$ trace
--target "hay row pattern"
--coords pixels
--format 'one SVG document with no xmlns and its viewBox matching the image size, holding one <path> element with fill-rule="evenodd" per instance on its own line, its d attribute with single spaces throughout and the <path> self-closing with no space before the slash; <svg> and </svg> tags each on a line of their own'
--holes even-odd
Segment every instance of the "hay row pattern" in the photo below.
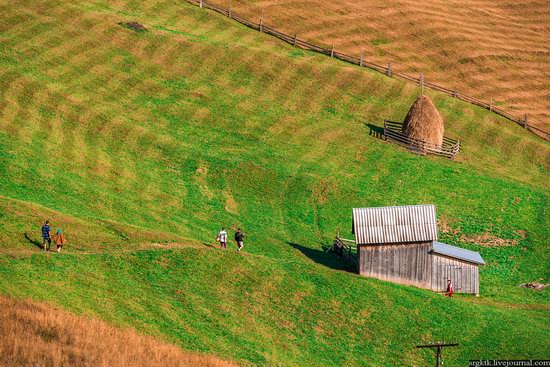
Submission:
<svg viewBox="0 0 550 367">
<path fill-rule="evenodd" d="M 425 82 L 423 76 L 416 77 L 403 73 L 393 71 L 390 63 L 386 66 L 365 60 L 363 56 L 357 58 L 334 50 L 334 46 L 330 49 L 312 43 L 298 38 L 295 34 L 291 36 L 264 24 L 262 18 L 258 24 L 241 15 L 234 12 L 229 8 L 224 8 L 212 3 L 202 0 L 185 0 L 200 7 L 213 10 L 239 22 L 240 23 L 258 31 L 269 34 L 297 47 L 323 54 L 350 63 L 371 69 L 379 72 L 391 77 L 396 77 L 445 94 L 477 106 L 484 108 L 518 124 L 523 127 L 540 136 L 546 140 L 550 140 L 550 133 L 529 123 L 526 114 L 524 118 L 518 117 L 500 108 L 494 106 L 494 102 L 486 102 L 463 93 L 458 92 L 456 89 L 451 89 L 429 82 Z"/>
</svg>

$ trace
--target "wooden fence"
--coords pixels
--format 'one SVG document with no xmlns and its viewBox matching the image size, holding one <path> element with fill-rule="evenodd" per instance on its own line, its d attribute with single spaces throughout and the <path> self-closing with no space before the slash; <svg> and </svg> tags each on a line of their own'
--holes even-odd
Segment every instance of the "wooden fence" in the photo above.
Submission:
<svg viewBox="0 0 550 367">
<path fill-rule="evenodd" d="M 460 152 L 460 141 L 445 137 L 443 139 L 443 145 L 437 145 L 433 144 L 409 137 L 401 132 L 402 130 L 402 123 L 390 121 L 386 120 L 384 124 L 384 139 L 392 141 L 407 148 L 415 153 L 424 155 L 427 154 L 432 154 L 446 157 L 452 159 Z"/>
<path fill-rule="evenodd" d="M 297 38 L 296 34 L 288 35 L 277 30 L 265 24 L 262 17 L 259 18 L 259 24 L 234 12 L 229 8 L 227 9 L 203 0 L 185 0 L 188 2 L 203 8 L 211 9 L 255 30 L 274 36 L 294 46 L 326 55 L 350 63 L 371 69 L 387 75 L 389 77 L 396 77 L 417 84 L 422 88 L 428 88 L 440 92 L 469 103 L 486 109 L 516 123 L 546 140 L 550 140 L 550 133 L 542 129 L 529 124 L 527 113 L 522 117 L 515 116 L 499 108 L 495 107 L 492 100 L 488 103 L 478 99 L 459 92 L 458 90 L 446 88 L 430 82 L 426 82 L 422 74 L 417 77 L 411 76 L 403 73 L 393 72 L 391 63 L 385 66 L 365 60 L 362 54 L 359 58 L 335 51 L 334 46 L 327 48 L 313 44 L 304 40 Z"/>
<path fill-rule="evenodd" d="M 337 254 L 343 257 L 349 261 L 353 264 L 357 264 L 357 249 L 354 241 L 341 238 L 337 235 L 334 241 L 332 247 L 328 249 L 333 251 Z"/>
</svg>

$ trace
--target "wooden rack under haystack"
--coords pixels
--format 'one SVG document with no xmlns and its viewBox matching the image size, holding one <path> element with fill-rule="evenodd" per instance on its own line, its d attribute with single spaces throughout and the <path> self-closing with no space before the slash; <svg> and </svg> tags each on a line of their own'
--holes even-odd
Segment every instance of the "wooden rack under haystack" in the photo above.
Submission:
<svg viewBox="0 0 550 367">
<path fill-rule="evenodd" d="M 422 95 L 415 101 L 404 120 L 403 123 L 390 121 L 385 120 L 384 129 L 384 135 L 385 139 L 406 147 L 415 153 L 424 155 L 429 154 L 433 154 L 447 157 L 452 159 L 460 152 L 460 142 L 444 136 L 444 124 L 443 119 L 430 99 L 426 96 Z"/>
</svg>

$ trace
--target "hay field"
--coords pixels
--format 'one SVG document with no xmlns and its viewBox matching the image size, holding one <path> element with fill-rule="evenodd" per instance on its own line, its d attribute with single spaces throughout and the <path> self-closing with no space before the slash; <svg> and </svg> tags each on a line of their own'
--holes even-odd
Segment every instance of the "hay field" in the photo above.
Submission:
<svg viewBox="0 0 550 367">
<path fill-rule="evenodd" d="M 461 2 L 440 0 L 429 0 L 420 2 L 409 0 L 375 0 L 371 1 L 351 0 L 334 1 L 322 0 L 281 1 L 259 0 L 212 0 L 216 4 L 228 7 L 253 19 L 258 19 L 263 10 L 265 23 L 290 34 L 296 33 L 300 38 L 320 43 L 330 47 L 333 43 L 338 51 L 358 56 L 363 49 L 366 59 L 384 65 L 391 62 L 394 70 L 415 75 L 423 71 L 426 80 L 449 88 L 456 87 L 459 91 L 489 102 L 492 97 L 498 106 L 518 116 L 528 114 L 532 124 L 550 131 L 550 25 L 550 1 L 536 0 L 526 2 L 506 1 L 470 0 Z"/>
<path fill-rule="evenodd" d="M 103 367 L 116 366 L 121 367 L 160 366 L 187 367 L 236 367 L 236 364 L 212 357 L 184 351 L 177 347 L 140 334 L 130 329 L 118 328 L 96 319 L 77 316 L 55 307 L 46 304 L 29 301 L 19 301 L 0 295 L 0 366 L 60 366 Z"/>
<path fill-rule="evenodd" d="M 316 54 L 298 49 L 180 0 L 139 1 L 31 0 L 0 4 L 0 293 L 18 299 L 33 299 L 78 314 L 84 314 L 169 341 L 186 350 L 206 353 L 245 365 L 272 366 L 423 366 L 432 364 L 433 352 L 412 349 L 415 341 L 460 340 L 462 347 L 446 354 L 446 366 L 467 364 L 468 360 L 501 351 L 500 357 L 539 357 L 541 350 L 548 350 L 550 288 L 540 292 L 518 287 L 519 283 L 537 281 L 549 284 L 549 191 L 550 143 L 487 111 L 437 93 L 428 92 L 445 121 L 446 135 L 462 139 L 463 149 L 455 161 L 415 155 L 376 137 L 384 119 L 402 120 L 420 91 L 414 86 Z M 350 235 L 352 207 L 415 204 L 436 203 L 444 241 L 480 252 L 488 265 L 481 270 L 481 298 L 458 295 L 453 300 L 428 291 L 357 276 L 340 260 L 323 250 L 338 229 Z M 61 255 L 39 251 L 40 227 L 46 218 L 64 229 L 69 244 Z M 222 251 L 212 244 L 221 225 L 243 228 L 248 235 L 244 252 Z M 118 23 L 140 21 L 149 31 L 137 33 Z"/>
</svg>

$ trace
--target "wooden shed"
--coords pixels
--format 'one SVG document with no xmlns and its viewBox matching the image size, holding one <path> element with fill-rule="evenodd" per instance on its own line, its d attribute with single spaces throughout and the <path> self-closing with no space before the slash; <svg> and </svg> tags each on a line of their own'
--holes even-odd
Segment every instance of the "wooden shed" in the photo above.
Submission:
<svg viewBox="0 0 550 367">
<path fill-rule="evenodd" d="M 432 259 L 432 274 L 431 289 L 438 292 L 445 292 L 447 284 L 447 279 L 451 279 L 455 291 L 479 295 L 479 272 L 478 266 L 485 264 L 479 253 L 440 242 L 434 241 L 432 245 L 431 255 Z"/>
<path fill-rule="evenodd" d="M 435 205 L 414 205 L 406 206 L 363 208 L 353 209 L 353 231 L 357 248 L 358 274 L 402 284 L 411 285 L 436 291 L 445 291 L 447 279 L 452 279 L 455 291 L 475 294 L 479 293 L 478 265 L 485 264 L 478 253 L 438 242 Z"/>
</svg>

